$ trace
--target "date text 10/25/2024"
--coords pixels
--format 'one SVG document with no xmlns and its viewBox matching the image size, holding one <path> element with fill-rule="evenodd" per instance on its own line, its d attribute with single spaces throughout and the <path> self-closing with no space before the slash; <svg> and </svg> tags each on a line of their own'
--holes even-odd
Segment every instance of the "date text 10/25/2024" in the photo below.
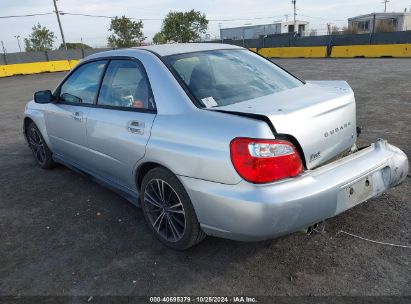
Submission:
<svg viewBox="0 0 411 304">
<path fill-rule="evenodd" d="M 255 297 L 241 296 L 233 296 L 229 297 L 223 296 L 183 296 L 157 297 L 153 296 L 155 297 L 150 297 L 150 302 L 153 303 L 256 303 L 259 301 Z"/>
</svg>

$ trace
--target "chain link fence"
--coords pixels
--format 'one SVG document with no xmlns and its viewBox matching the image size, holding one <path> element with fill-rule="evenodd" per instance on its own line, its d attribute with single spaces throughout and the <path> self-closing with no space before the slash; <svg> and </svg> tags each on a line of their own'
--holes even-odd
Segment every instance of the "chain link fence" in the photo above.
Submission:
<svg viewBox="0 0 411 304">
<path fill-rule="evenodd" d="M 402 31 L 400 32 L 390 32 L 366 34 L 347 34 L 316 36 L 300 37 L 288 34 L 268 36 L 255 39 L 250 39 L 234 40 L 228 39 L 209 41 L 207 42 L 215 42 L 231 44 L 241 46 L 248 48 L 258 48 L 256 49 L 272 47 L 299 47 L 326 46 L 332 48 L 333 46 L 354 45 L 365 45 L 388 44 L 400 44 L 411 43 L 411 31 Z"/>
<path fill-rule="evenodd" d="M 112 50 L 109 48 L 102 48 L 100 49 L 85 49 L 63 50 L 42 51 L 34 52 L 4 53 L 0 55 L 0 65 L 17 64 L 23 63 L 40 62 L 52 61 L 65 60 L 76 60 L 81 59 L 95 53 L 103 51 Z"/>
<path fill-rule="evenodd" d="M 254 48 L 258 49 L 276 47 L 303 47 L 326 46 L 328 56 L 330 55 L 333 46 L 362 45 L 395 44 L 400 44 L 411 43 L 411 31 L 403 31 L 401 32 L 395 32 L 364 34 L 340 35 L 333 35 L 298 37 L 291 35 L 280 35 L 263 37 L 256 39 L 251 39 L 233 40 L 229 39 L 209 41 L 208 42 L 226 43 L 241 46 L 248 48 Z M 5 53 L 0 55 L 0 65 L 4 65 L 24 63 L 64 60 L 74 60 L 81 59 L 91 54 L 112 49 L 108 48 L 102 48 L 100 49 L 87 49 L 63 50 L 58 50 L 34 52 Z"/>
</svg>

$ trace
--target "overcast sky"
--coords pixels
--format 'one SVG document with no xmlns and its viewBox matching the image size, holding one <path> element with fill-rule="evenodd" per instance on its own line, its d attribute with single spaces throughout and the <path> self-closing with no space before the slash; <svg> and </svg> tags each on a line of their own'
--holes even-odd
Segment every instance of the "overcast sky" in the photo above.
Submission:
<svg viewBox="0 0 411 304">
<path fill-rule="evenodd" d="M 205 13 L 208 19 L 212 20 L 250 18 L 262 18 L 253 20 L 219 21 L 210 21 L 208 31 L 212 38 L 219 36 L 219 22 L 221 27 L 227 27 L 270 23 L 281 20 L 285 21 L 287 17 L 291 20 L 293 12 L 291 0 L 254 0 L 250 1 L 232 0 L 152 0 L 148 1 L 130 0 L 58 0 L 58 6 L 60 11 L 64 12 L 113 16 L 124 16 L 145 19 L 161 19 L 170 11 L 185 11 L 195 9 Z M 318 29 L 320 33 L 325 32 L 327 22 L 340 26 L 347 25 L 347 18 L 357 15 L 383 11 L 384 7 L 383 0 L 349 0 L 341 1 L 319 0 L 297 0 L 297 19 L 310 21 L 310 28 Z M 110 19 L 63 15 L 61 18 L 66 42 L 80 42 L 81 37 L 85 43 L 94 47 L 105 46 L 109 27 Z M 4 43 L 8 53 L 18 51 L 17 39 L 13 37 L 19 35 L 23 47 L 23 38 L 30 34 L 32 26 L 38 22 L 55 32 L 57 37 L 56 46 L 62 43 L 55 14 L 22 18 L 0 18 L 0 38 Z M 0 0 L 0 16 L 16 15 L 53 12 L 53 0 Z M 161 27 L 161 20 L 145 20 L 143 30 L 148 42 Z M 411 0 L 390 0 L 387 11 L 410 11 Z"/>
</svg>

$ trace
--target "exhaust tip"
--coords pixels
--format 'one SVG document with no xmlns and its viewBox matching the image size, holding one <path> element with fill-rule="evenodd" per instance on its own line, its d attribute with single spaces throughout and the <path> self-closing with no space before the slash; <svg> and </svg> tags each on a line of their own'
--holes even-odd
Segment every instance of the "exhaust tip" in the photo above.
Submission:
<svg viewBox="0 0 411 304">
<path fill-rule="evenodd" d="M 322 221 L 309 226 L 301 230 L 301 232 L 305 233 L 306 235 L 310 235 L 314 233 L 321 233 L 325 231 L 325 221 Z"/>
</svg>

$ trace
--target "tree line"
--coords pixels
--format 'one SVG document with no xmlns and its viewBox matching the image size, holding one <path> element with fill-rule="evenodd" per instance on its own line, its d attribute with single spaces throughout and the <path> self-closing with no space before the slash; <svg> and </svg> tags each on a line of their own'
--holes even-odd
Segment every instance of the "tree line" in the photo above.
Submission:
<svg viewBox="0 0 411 304">
<path fill-rule="evenodd" d="M 204 34 L 208 26 L 208 21 L 204 13 L 194 10 L 187 12 L 169 12 L 162 22 L 161 31 L 155 34 L 153 38 L 153 43 L 157 44 L 172 43 L 182 43 L 199 41 L 202 33 Z M 107 46 L 114 48 L 124 48 L 140 46 L 146 38 L 143 32 L 143 21 L 134 21 L 129 18 L 123 16 L 112 18 L 109 29 L 111 33 L 107 38 Z M 24 39 L 25 47 L 25 51 L 45 51 L 53 49 L 56 36 L 53 31 L 50 30 L 38 23 L 32 28 L 32 32 L 28 37 Z M 67 49 L 84 49 L 91 48 L 90 46 L 82 43 L 66 43 Z M 58 49 L 64 49 L 64 45 L 60 45 Z"/>
</svg>

